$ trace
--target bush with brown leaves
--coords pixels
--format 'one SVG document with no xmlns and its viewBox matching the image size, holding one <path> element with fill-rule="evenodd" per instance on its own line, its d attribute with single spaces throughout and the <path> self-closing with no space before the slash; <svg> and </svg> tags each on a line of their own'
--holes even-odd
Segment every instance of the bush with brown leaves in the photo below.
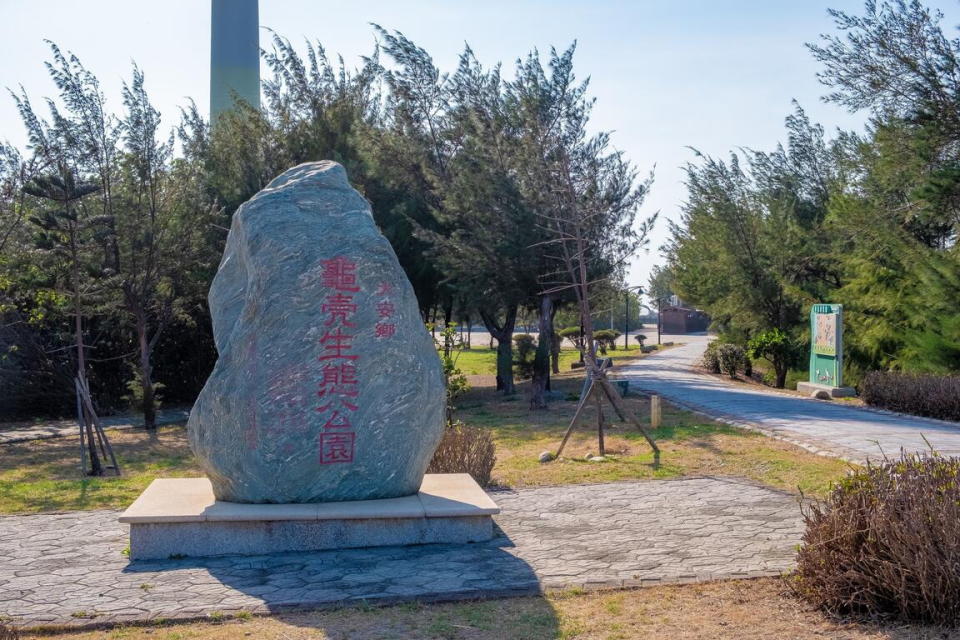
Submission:
<svg viewBox="0 0 960 640">
<path fill-rule="evenodd" d="M 913 375 L 895 372 L 877 372 L 869 372 L 859 385 L 860 396 L 867 404 L 899 412 L 942 419 L 960 421 L 960 376 Z"/>
<path fill-rule="evenodd" d="M 433 456 L 428 469 L 428 473 L 468 473 L 482 486 L 489 484 L 491 474 L 495 461 L 495 449 L 492 437 L 488 430 L 474 427 L 469 427 L 458 421 L 445 428 L 443 437 Z"/>
<path fill-rule="evenodd" d="M 943 457 L 936 454 L 901 454 L 900 458 L 865 467 L 838 483 L 825 502 L 808 505 L 804 510 L 806 529 L 799 553 L 794 585 L 798 593 L 814 605 L 834 614 L 874 617 L 895 617 L 903 620 L 948 625 L 960 624 L 960 459 Z"/>
<path fill-rule="evenodd" d="M 21 637 L 19 631 L 14 627 L 8 626 L 0 622 L 0 640 L 17 640 Z"/>
</svg>

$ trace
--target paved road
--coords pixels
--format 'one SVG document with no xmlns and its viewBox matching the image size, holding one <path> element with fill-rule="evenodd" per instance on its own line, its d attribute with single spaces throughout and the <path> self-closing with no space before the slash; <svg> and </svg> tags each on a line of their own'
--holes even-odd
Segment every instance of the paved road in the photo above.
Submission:
<svg viewBox="0 0 960 640">
<path fill-rule="evenodd" d="M 635 381 L 638 387 L 713 416 L 746 426 L 758 428 L 812 450 L 834 454 L 855 461 L 880 458 L 883 452 L 890 456 L 897 456 L 901 448 L 910 451 L 928 450 L 925 438 L 943 455 L 960 455 L 960 425 L 922 418 L 904 416 L 847 406 L 837 402 L 815 400 L 772 391 L 756 390 L 742 385 L 729 383 L 693 370 L 710 337 L 688 336 L 664 336 L 664 340 L 683 342 L 682 346 L 652 355 L 634 364 L 621 367 L 617 376 Z"/>
<path fill-rule="evenodd" d="M 116 510 L 0 517 L 0 620 L 8 617 L 19 625 L 60 624 L 72 626 L 101 622 L 200 617 L 215 612 L 264 612 L 293 607 L 313 607 L 359 601 L 440 600 L 534 594 L 547 588 L 639 586 L 658 583 L 777 574 L 791 568 L 803 527 L 796 497 L 736 479 L 696 479 L 533 488 L 491 493 L 503 511 L 496 519 L 500 534 L 490 543 L 373 548 L 323 552 L 130 562 L 122 555 L 129 527 L 118 523 Z"/>
</svg>

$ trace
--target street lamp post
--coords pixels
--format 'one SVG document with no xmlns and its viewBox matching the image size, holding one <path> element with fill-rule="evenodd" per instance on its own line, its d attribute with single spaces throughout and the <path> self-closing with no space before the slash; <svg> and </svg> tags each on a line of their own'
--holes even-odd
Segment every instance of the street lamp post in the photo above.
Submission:
<svg viewBox="0 0 960 640">
<path fill-rule="evenodd" d="M 660 345 L 661 343 L 661 329 L 662 325 L 661 314 L 661 307 L 662 301 L 668 298 L 656 298 L 657 306 L 657 344 Z"/>
</svg>

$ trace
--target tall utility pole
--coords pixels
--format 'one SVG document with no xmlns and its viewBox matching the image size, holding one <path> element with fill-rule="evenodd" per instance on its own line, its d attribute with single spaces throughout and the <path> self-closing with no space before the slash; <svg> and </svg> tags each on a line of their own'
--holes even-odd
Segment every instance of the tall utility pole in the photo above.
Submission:
<svg viewBox="0 0 960 640">
<path fill-rule="evenodd" d="M 232 108 L 236 97 L 258 109 L 260 104 L 259 15 L 258 0 L 211 0 L 210 112 L 211 124 L 223 112 Z"/>
</svg>

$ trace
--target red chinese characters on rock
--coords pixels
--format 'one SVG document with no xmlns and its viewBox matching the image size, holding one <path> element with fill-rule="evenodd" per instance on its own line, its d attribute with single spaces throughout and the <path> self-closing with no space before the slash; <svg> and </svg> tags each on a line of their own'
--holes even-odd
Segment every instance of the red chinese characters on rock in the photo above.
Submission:
<svg viewBox="0 0 960 640">
<path fill-rule="evenodd" d="M 318 396 L 327 402 L 317 409 L 321 411 L 331 410 L 335 400 L 351 411 L 355 411 L 359 408 L 353 401 L 358 395 L 358 381 L 356 377 L 356 368 L 353 364 L 345 363 L 338 364 L 326 364 L 323 369 L 323 377 L 321 381 Z"/>
<path fill-rule="evenodd" d="M 393 288 L 391 284 L 387 282 L 382 282 L 379 286 L 376 292 L 378 296 L 383 296 L 377 305 L 378 321 L 375 327 L 375 339 L 392 338 L 395 334 L 396 327 L 395 323 L 391 321 L 395 312 L 395 307 L 389 296 L 392 292 Z"/>
<path fill-rule="evenodd" d="M 339 293 L 327 297 L 326 301 L 322 306 L 322 312 L 329 313 L 325 326 L 332 326 L 338 322 L 347 327 L 354 327 L 356 326 L 347 319 L 357 311 L 357 305 L 352 302 L 353 297 Z"/>
<path fill-rule="evenodd" d="M 336 432 L 322 432 L 320 436 L 321 464 L 346 463 L 352 462 L 353 458 L 355 433 L 351 432 L 338 433 Z"/>
<path fill-rule="evenodd" d="M 322 271 L 322 285 L 336 290 L 342 292 L 350 292 L 355 293 L 360 290 L 356 282 L 356 264 L 347 258 L 341 256 L 330 260 L 321 261 Z"/>
<path fill-rule="evenodd" d="M 357 310 L 353 294 L 360 291 L 356 278 L 356 263 L 342 256 L 328 260 L 322 261 L 322 284 L 334 291 L 324 299 L 321 310 L 326 316 L 324 327 L 325 331 L 320 340 L 322 351 L 318 358 L 323 364 L 322 375 L 317 393 L 320 404 L 315 411 L 325 414 L 326 419 L 319 435 L 320 464 L 352 463 L 354 455 L 355 435 L 350 415 L 358 410 L 359 382 L 357 375 L 357 363 L 359 356 L 352 352 L 354 335 L 348 331 L 356 327 L 352 319 Z"/>
</svg>

